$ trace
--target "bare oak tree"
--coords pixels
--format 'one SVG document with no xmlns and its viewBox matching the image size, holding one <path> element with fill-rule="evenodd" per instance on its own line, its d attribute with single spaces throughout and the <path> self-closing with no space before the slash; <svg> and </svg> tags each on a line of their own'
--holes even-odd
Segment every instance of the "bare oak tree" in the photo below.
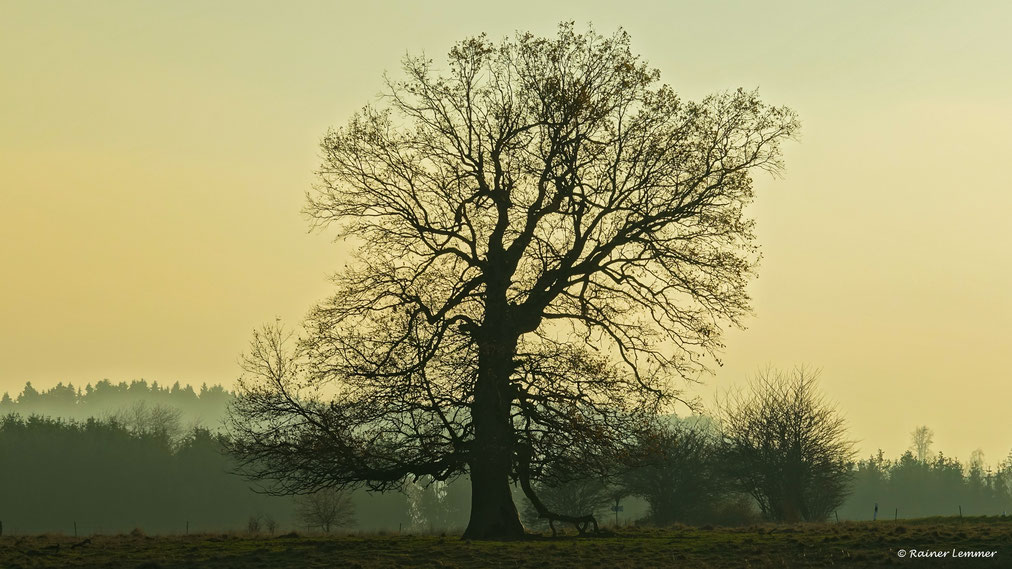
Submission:
<svg viewBox="0 0 1012 569">
<path fill-rule="evenodd" d="M 524 533 L 508 485 L 518 480 L 543 518 L 597 526 L 592 516 L 559 516 L 540 503 L 531 484 L 550 471 L 592 473 L 624 457 L 656 411 L 676 400 L 675 379 L 696 379 L 719 349 L 722 327 L 739 324 L 751 308 L 745 288 L 758 258 L 751 221 L 743 212 L 753 198 L 752 171 L 777 172 L 781 166 L 778 144 L 799 128 L 791 110 L 764 105 L 754 93 L 741 91 L 684 102 L 631 49 L 624 31 L 607 38 L 563 23 L 554 39 L 523 34 L 496 44 L 481 36 L 454 45 L 444 71 L 425 58 L 406 58 L 403 80 L 388 79 L 385 96 L 324 137 L 319 183 L 308 195 L 307 215 L 354 246 L 355 256 L 334 278 L 336 293 L 310 313 L 301 342 L 286 356 L 282 332 L 269 328 L 257 335 L 247 361 L 242 396 L 233 409 L 235 449 L 252 475 L 277 481 L 276 491 L 307 492 L 323 485 L 366 485 L 376 491 L 399 486 L 407 476 L 444 480 L 467 473 L 472 483 L 471 515 L 466 538 L 513 538 Z"/>
</svg>

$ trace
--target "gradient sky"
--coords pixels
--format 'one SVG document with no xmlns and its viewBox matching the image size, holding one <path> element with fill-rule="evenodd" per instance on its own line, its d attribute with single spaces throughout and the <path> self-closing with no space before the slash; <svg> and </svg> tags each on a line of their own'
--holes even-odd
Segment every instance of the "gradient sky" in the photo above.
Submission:
<svg viewBox="0 0 1012 569">
<path fill-rule="evenodd" d="M 323 133 L 379 94 L 383 70 L 396 72 L 405 52 L 424 52 L 439 61 L 454 41 L 485 31 L 495 38 L 521 30 L 553 35 L 557 21 L 572 19 L 608 34 L 622 25 L 640 52 L 683 97 L 696 99 L 714 91 L 758 87 L 766 101 L 795 108 L 804 124 L 799 141 L 787 145 L 784 178 L 759 177 L 755 214 L 765 259 L 752 289 L 757 312 L 747 331 L 729 333 L 723 367 L 692 392 L 707 402 L 768 364 L 788 368 L 799 363 L 822 369 L 822 386 L 847 417 L 862 455 L 881 447 L 891 457 L 908 447 L 909 432 L 922 423 L 935 430 L 935 448 L 965 460 L 978 446 L 993 465 L 1012 449 L 1012 253 L 1012 169 L 1012 43 L 1007 34 L 1012 8 L 1007 2 L 571 2 L 389 2 L 382 4 L 317 2 L 56 2 L 0 0 L 0 391 L 19 392 L 27 379 L 43 389 L 61 381 L 80 385 L 101 379 L 231 383 L 253 328 L 278 316 L 293 324 L 330 289 L 325 276 L 341 267 L 343 255 L 326 234 L 310 234 L 300 210 L 318 164 L 317 144 Z"/>
</svg>

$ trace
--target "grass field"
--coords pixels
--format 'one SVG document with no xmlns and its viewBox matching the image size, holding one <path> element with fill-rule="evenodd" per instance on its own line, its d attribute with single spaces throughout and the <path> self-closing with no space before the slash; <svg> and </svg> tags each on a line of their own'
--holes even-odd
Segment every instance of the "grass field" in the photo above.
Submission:
<svg viewBox="0 0 1012 569">
<path fill-rule="evenodd" d="M 369 535 L 311 536 L 292 534 L 271 537 L 234 534 L 148 537 L 137 531 L 130 535 L 79 538 L 57 535 L 31 536 L 7 536 L 0 538 L 0 567 L 5 569 L 32 568 L 109 567 L 147 569 L 187 567 L 232 568 L 354 568 L 367 569 L 388 567 L 479 568 L 557 567 L 562 568 L 614 568 L 669 567 L 706 568 L 857 567 L 1012 567 L 1012 518 L 933 518 L 920 520 L 786 525 L 764 525 L 740 528 L 685 527 L 629 529 L 597 537 L 537 537 L 517 542 L 469 542 L 454 536 Z M 952 558 L 956 554 L 981 551 L 995 552 L 991 558 Z M 919 557 L 920 552 L 937 552 L 945 557 Z"/>
</svg>

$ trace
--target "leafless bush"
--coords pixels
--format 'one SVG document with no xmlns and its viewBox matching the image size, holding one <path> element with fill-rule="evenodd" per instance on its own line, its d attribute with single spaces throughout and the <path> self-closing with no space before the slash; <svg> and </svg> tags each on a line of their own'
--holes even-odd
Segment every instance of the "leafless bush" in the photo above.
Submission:
<svg viewBox="0 0 1012 569">
<path fill-rule="evenodd" d="M 305 496 L 301 496 L 298 500 L 298 515 L 307 525 L 320 528 L 328 534 L 332 528 L 348 526 L 354 524 L 354 507 L 349 493 L 330 488 L 326 488 Z"/>
<path fill-rule="evenodd" d="M 727 447 L 730 468 L 743 487 L 756 501 L 765 517 L 777 521 L 823 521 L 842 503 L 848 492 L 854 454 L 852 442 L 846 439 L 845 421 L 816 389 L 818 373 L 797 367 L 790 375 L 770 368 L 759 373 L 751 383 L 747 392 L 730 394 L 720 407 L 724 442 Z"/>
<path fill-rule="evenodd" d="M 269 515 L 265 517 L 264 523 L 265 527 L 269 534 L 273 536 L 277 530 L 278 524 L 276 520 Z"/>
<path fill-rule="evenodd" d="M 248 533 L 253 534 L 258 534 L 261 529 L 262 516 L 258 514 L 249 517 L 248 521 L 247 528 Z"/>
</svg>

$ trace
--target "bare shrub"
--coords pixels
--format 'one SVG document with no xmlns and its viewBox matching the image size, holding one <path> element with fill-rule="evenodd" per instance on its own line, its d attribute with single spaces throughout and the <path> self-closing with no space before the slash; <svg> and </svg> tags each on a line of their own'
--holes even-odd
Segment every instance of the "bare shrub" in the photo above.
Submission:
<svg viewBox="0 0 1012 569">
<path fill-rule="evenodd" d="M 350 494 L 333 488 L 325 488 L 314 493 L 299 497 L 298 502 L 298 515 L 308 526 L 321 528 L 325 533 L 329 533 L 333 528 L 351 526 L 354 522 L 354 508 Z"/>
<path fill-rule="evenodd" d="M 747 392 L 729 395 L 721 407 L 722 430 L 730 468 L 743 487 L 755 500 L 766 518 L 776 521 L 824 521 L 841 504 L 848 493 L 854 452 L 852 442 L 846 439 L 845 421 L 817 390 L 818 373 L 797 367 L 790 375 L 770 368 L 759 373 L 751 383 Z"/>
<path fill-rule="evenodd" d="M 273 536 L 277 530 L 278 524 L 274 518 L 269 515 L 267 515 L 264 521 L 264 525 L 269 534 Z"/>
<path fill-rule="evenodd" d="M 256 514 L 249 517 L 247 525 L 247 529 L 248 533 L 253 534 L 257 534 L 261 531 L 262 517 L 260 514 Z"/>
</svg>

